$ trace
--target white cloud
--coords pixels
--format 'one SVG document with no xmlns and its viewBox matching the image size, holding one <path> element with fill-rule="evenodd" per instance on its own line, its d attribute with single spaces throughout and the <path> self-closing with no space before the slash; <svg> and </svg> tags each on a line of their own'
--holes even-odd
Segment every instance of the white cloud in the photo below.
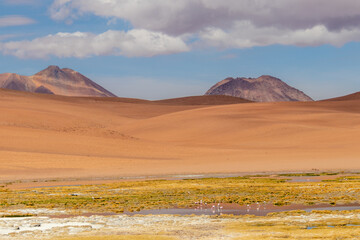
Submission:
<svg viewBox="0 0 360 240">
<path fill-rule="evenodd" d="M 167 0 L 94 0 L 90 1 L 86 0 L 55 0 L 51 8 L 51 14 L 54 19 L 61 20 L 74 17 L 86 13 L 92 13 L 99 16 L 108 17 L 115 17 L 128 20 L 133 23 L 135 27 L 174 33 L 180 34 L 199 31 L 207 27 L 216 27 L 225 26 L 236 21 L 248 20 L 258 26 L 282 26 L 290 28 L 308 28 L 317 25 L 324 25 L 331 28 L 354 26 L 358 25 L 360 17 L 360 2 L 356 0 L 274 0 L 178 0 L 171 1 Z"/>
<path fill-rule="evenodd" d="M 157 55 L 170 54 L 188 51 L 186 44 L 179 38 L 169 36 L 161 33 L 140 29 L 135 29 L 127 32 L 121 31 L 108 31 L 98 35 L 90 33 L 77 32 L 73 33 L 58 33 L 54 35 L 50 35 L 29 41 L 17 41 L 0 43 L 0 51 L 6 55 L 12 55 L 21 58 L 46 58 L 52 56 L 61 57 L 72 57 L 83 58 L 92 56 L 109 55 L 121 55 L 131 57 L 149 57 Z"/>
<path fill-rule="evenodd" d="M 273 27 L 255 27 L 251 22 L 245 21 L 247 22 L 236 22 L 229 30 L 225 31 L 219 28 L 208 28 L 199 33 L 201 41 L 196 44 L 212 46 L 222 48 L 248 48 L 258 46 L 264 46 L 276 44 L 302 46 L 317 46 L 325 44 L 331 44 L 335 46 L 341 46 L 350 41 L 360 41 L 360 28 L 344 29 L 334 32 L 335 31 L 330 31 L 323 25 L 317 25 L 311 28 L 295 30 L 285 29 L 280 29 Z"/>
<path fill-rule="evenodd" d="M 226 0 L 90 0 L 54 0 L 48 12 L 54 20 L 63 21 L 69 24 L 86 14 L 93 14 L 108 19 L 108 25 L 116 24 L 118 18 L 130 23 L 133 29 L 127 32 L 119 31 L 109 31 L 97 35 L 90 33 L 60 33 L 38 38 L 31 41 L 24 41 L 0 43 L 0 49 L 3 53 L 25 58 L 42 58 L 50 56 L 65 57 L 76 57 L 80 58 L 101 55 L 122 55 L 132 57 L 144 56 L 148 57 L 161 54 L 169 54 L 188 51 L 190 46 L 194 48 L 198 47 L 205 48 L 211 46 L 221 48 L 247 48 L 257 46 L 266 46 L 276 44 L 302 46 L 316 46 L 324 44 L 340 46 L 352 41 L 360 41 L 360 0 L 354 0 Z M 19 16 L 5 16 L 0 19 L 0 26 L 11 26 L 35 23 L 32 19 Z M 25 0 L 13 0 L 17 4 L 26 4 Z M 39 0 L 30 0 L 31 3 Z"/>
<path fill-rule="evenodd" d="M 55 0 L 50 10 L 53 19 L 66 21 L 76 19 L 84 14 L 89 13 L 108 18 L 115 18 L 127 20 L 132 24 L 134 28 L 138 28 L 161 32 L 173 36 L 199 36 L 202 44 L 206 43 L 222 47 L 241 47 L 264 46 L 271 44 L 283 44 L 309 46 L 324 44 L 332 44 L 338 46 L 351 41 L 359 41 L 358 34 L 360 27 L 360 0 L 354 0 L 243 0 L 176 0 L 172 1 L 166 0 L 80 0 Z"/>
<path fill-rule="evenodd" d="M 27 25 L 35 23 L 35 21 L 34 20 L 23 16 L 13 15 L 7 15 L 9 16 L 4 16 L 0 17 L 0 27 L 17 26 L 23 25 Z"/>
</svg>

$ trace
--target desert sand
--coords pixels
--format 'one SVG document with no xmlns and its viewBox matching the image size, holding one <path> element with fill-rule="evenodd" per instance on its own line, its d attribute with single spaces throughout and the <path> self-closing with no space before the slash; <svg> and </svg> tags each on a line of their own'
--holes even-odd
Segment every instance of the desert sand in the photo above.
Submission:
<svg viewBox="0 0 360 240">
<path fill-rule="evenodd" d="M 307 171 L 318 168 L 320 171 L 339 170 L 355 171 L 360 169 L 360 149 L 358 141 L 360 137 L 360 100 L 354 99 L 338 101 L 261 103 L 233 102 L 212 96 L 199 97 L 191 99 L 154 102 L 134 99 L 110 98 L 87 98 L 65 97 L 4 90 L 0 90 L 0 180 L 79 178 L 118 178 L 136 176 L 156 176 L 176 174 L 242 173 L 247 172 L 282 171 Z"/>
</svg>

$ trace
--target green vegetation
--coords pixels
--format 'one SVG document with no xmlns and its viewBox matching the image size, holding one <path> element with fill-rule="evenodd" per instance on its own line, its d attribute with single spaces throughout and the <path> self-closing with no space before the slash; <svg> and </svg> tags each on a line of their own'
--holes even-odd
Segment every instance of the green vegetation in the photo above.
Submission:
<svg viewBox="0 0 360 240">
<path fill-rule="evenodd" d="M 322 203 L 335 204 L 356 202 L 360 197 L 360 176 L 343 176 L 333 181 L 321 182 L 289 182 L 285 179 L 274 178 L 256 178 L 248 176 L 247 177 L 213 178 L 178 180 L 159 180 L 123 182 L 99 185 L 89 185 L 65 187 L 53 187 L 37 189 L 19 190 L 11 190 L 4 188 L 0 188 L 0 209 L 19 208 L 58 208 L 78 211 L 105 212 L 120 213 L 126 211 L 136 211 L 144 209 L 153 209 L 175 207 L 188 207 L 201 200 L 210 203 L 216 202 L 229 203 L 236 203 L 241 205 L 262 202 L 272 203 L 279 206 L 293 203 L 306 204 L 315 204 Z"/>
<path fill-rule="evenodd" d="M 313 176 L 321 176 L 321 174 L 319 173 L 289 173 L 287 174 L 280 174 L 277 176 L 293 177 L 311 176 L 309 177 Z"/>
<path fill-rule="evenodd" d="M 335 178 L 337 179 L 324 180 L 324 182 L 347 182 L 351 181 L 360 182 L 360 176 L 342 176 L 344 177 Z"/>
<path fill-rule="evenodd" d="M 293 177 L 304 177 L 309 176 L 307 177 L 320 176 L 330 176 L 342 174 L 343 173 L 333 172 L 311 172 L 307 173 L 290 173 L 282 174 L 278 174 L 278 176 Z M 355 172 L 354 174 L 356 174 Z"/>
<path fill-rule="evenodd" d="M 32 217 L 35 215 L 31 214 L 10 214 L 8 215 L 4 215 L 0 216 L 0 218 L 17 218 L 28 217 Z"/>
</svg>

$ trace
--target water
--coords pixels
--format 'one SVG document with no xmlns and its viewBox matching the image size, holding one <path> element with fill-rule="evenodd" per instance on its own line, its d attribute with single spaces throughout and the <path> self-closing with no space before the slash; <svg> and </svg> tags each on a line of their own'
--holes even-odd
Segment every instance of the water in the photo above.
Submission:
<svg viewBox="0 0 360 240">
<path fill-rule="evenodd" d="M 245 214 L 260 216 L 265 216 L 269 213 L 276 212 L 280 212 L 296 210 L 303 210 L 307 212 L 310 212 L 314 210 L 353 210 L 360 209 L 360 204 L 345 205 L 341 205 L 333 206 L 327 204 L 313 205 L 311 206 L 307 205 L 295 204 L 283 206 L 275 206 L 271 204 L 261 204 L 259 203 L 246 206 L 242 206 L 237 204 L 206 204 L 198 205 L 193 208 L 173 208 L 165 209 L 147 210 L 143 210 L 136 212 L 125 212 L 125 214 L 130 215 L 140 214 L 145 215 L 161 215 L 165 214 L 174 215 L 220 215 L 224 214 L 243 215 L 247 215 Z"/>
<path fill-rule="evenodd" d="M 347 224 L 342 226 L 355 227 L 360 227 L 360 225 L 351 224 Z M 319 227 L 316 226 L 309 226 L 305 229 L 309 230 L 314 229 Z M 326 226 L 328 227 L 333 228 L 336 226 L 330 225 Z"/>
<path fill-rule="evenodd" d="M 323 180 L 315 178 L 311 178 L 307 177 L 308 178 L 300 177 L 293 177 L 287 182 L 320 182 Z"/>
<path fill-rule="evenodd" d="M 337 211 L 335 210 L 339 211 L 350 210 L 355 210 L 360 209 L 360 206 L 356 205 L 354 206 L 339 206 L 323 207 L 319 207 L 303 209 L 304 210 L 307 212 L 310 212 L 314 210 L 328 210 Z"/>
</svg>

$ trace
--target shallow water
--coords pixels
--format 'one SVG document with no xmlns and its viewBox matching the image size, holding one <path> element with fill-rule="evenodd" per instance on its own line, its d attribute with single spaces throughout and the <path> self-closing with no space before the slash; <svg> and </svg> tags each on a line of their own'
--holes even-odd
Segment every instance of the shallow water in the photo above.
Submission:
<svg viewBox="0 0 360 240">
<path fill-rule="evenodd" d="M 339 211 L 350 210 L 355 210 L 360 209 L 360 206 L 358 205 L 354 205 L 356 206 L 338 206 L 322 207 L 318 207 L 310 208 L 302 209 L 308 212 L 310 212 L 314 210 L 328 210 L 337 211 L 335 210 Z"/>
<path fill-rule="evenodd" d="M 355 227 L 359 227 L 360 225 L 351 224 L 347 224 L 342 226 Z M 309 226 L 305 229 L 309 230 L 314 229 L 319 227 L 316 226 Z M 328 227 L 333 228 L 336 226 L 330 225 L 326 226 Z"/>
<path fill-rule="evenodd" d="M 123 214 L 129 215 L 133 215 L 137 214 L 148 215 L 150 214 L 155 215 L 169 214 L 174 215 L 174 214 L 181 215 L 220 215 L 224 214 L 243 215 L 249 214 L 259 216 L 265 216 L 269 213 L 275 212 L 279 212 L 297 210 L 303 210 L 307 212 L 310 212 L 314 210 L 355 210 L 360 209 L 360 204 L 345 205 L 341 205 L 333 206 L 327 204 L 313 205 L 305 205 L 295 204 L 283 206 L 275 206 L 271 204 L 254 204 L 247 206 L 243 206 L 236 204 L 208 204 L 206 205 L 199 205 L 193 208 L 173 208 L 165 209 L 147 210 L 143 210 L 136 212 L 126 212 Z"/>
<path fill-rule="evenodd" d="M 311 177 L 303 178 L 305 177 L 291 177 L 291 179 L 287 181 L 290 182 L 321 182 L 322 180 L 317 178 Z"/>
</svg>

